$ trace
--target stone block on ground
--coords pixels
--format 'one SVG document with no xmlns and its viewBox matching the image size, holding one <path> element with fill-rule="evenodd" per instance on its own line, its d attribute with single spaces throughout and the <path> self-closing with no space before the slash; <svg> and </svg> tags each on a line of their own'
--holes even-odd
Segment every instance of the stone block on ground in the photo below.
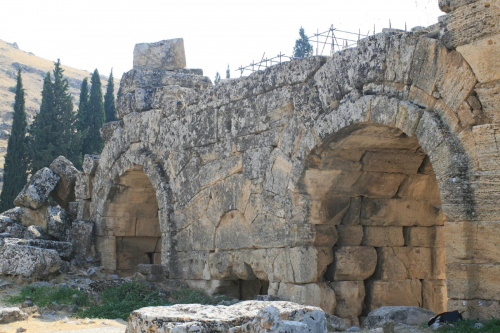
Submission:
<svg viewBox="0 0 500 333">
<path fill-rule="evenodd" d="M 17 206 L 20 206 L 32 209 L 37 209 L 43 206 L 46 202 L 50 194 L 55 188 L 60 179 L 60 176 L 50 169 L 45 167 L 35 173 L 15 199 L 13 203 Z"/>
<path fill-rule="evenodd" d="M 46 249 L 55 250 L 59 255 L 62 259 L 67 260 L 71 259 L 72 253 L 73 248 L 71 242 L 61 242 L 52 240 L 36 239 L 10 239 L 5 242 L 8 244 L 14 244 L 39 248 Z"/>
<path fill-rule="evenodd" d="M 382 306 L 422 306 L 422 285 L 420 280 L 383 281 L 377 280 L 372 281 L 368 281 L 366 285 L 366 307 L 369 312 Z"/>
<path fill-rule="evenodd" d="M 56 251 L 51 249 L 45 249 L 5 242 L 0 249 L 0 274 L 28 277 L 34 279 L 46 279 L 59 272 L 62 262 L 60 257 Z"/>
<path fill-rule="evenodd" d="M 65 210 L 58 206 L 49 206 L 46 211 L 47 233 L 51 236 L 61 241 L 69 241 L 69 231 L 71 226 L 71 222 L 70 217 Z"/>
<path fill-rule="evenodd" d="M 337 281 L 329 283 L 330 287 L 334 290 L 337 302 L 334 314 L 342 318 L 346 318 L 353 322 L 357 322 L 357 317 L 361 316 L 365 295 L 364 281 Z"/>
<path fill-rule="evenodd" d="M 45 211 L 46 205 L 40 208 L 35 210 L 29 208 L 23 207 L 18 206 L 2 213 L 3 215 L 8 217 L 20 223 L 25 227 L 27 227 L 31 225 L 35 225 L 40 226 L 45 229 L 47 225 L 45 218 Z"/>
<path fill-rule="evenodd" d="M 222 332 L 259 332 L 263 331 L 276 332 L 304 332 L 326 333 L 325 313 L 318 308 L 309 306 L 305 306 L 290 302 L 278 301 L 274 302 L 258 301 L 246 301 L 229 306 L 218 306 L 194 304 L 181 305 L 181 304 L 165 307 L 147 307 L 133 311 L 128 321 L 126 333 L 139 332 L 147 332 L 161 326 L 164 333 L 183 332 L 210 332 L 216 330 Z"/>
<path fill-rule="evenodd" d="M 277 295 L 279 297 L 296 303 L 317 306 L 327 313 L 333 313 L 336 306 L 336 298 L 333 289 L 327 284 L 323 282 L 318 283 L 296 284 L 280 283 Z"/>
<path fill-rule="evenodd" d="M 56 173 L 60 178 L 59 182 L 54 190 L 51 194 L 58 204 L 65 209 L 67 209 L 70 202 L 75 200 L 75 181 L 78 174 L 80 173 L 74 166 L 70 161 L 63 156 L 59 156 L 49 165 L 50 169 Z"/>
<path fill-rule="evenodd" d="M 75 255 L 85 257 L 89 255 L 93 255 L 93 242 L 92 242 L 94 230 L 94 222 L 82 220 L 78 220 L 73 222 L 71 226 L 70 237 L 71 241 L 74 251 Z"/>
<path fill-rule="evenodd" d="M 134 49 L 133 68 L 136 69 L 161 69 L 172 70 L 181 69 L 186 66 L 186 61 L 184 49 L 184 43 L 182 38 L 176 38 L 178 39 L 173 39 L 161 41 L 154 43 L 144 43 L 136 44 Z"/>
<path fill-rule="evenodd" d="M 369 313 L 364 322 L 365 327 L 369 328 L 376 327 L 380 322 L 392 320 L 396 324 L 402 324 L 416 326 L 428 322 L 431 318 L 435 316 L 435 313 L 429 310 L 414 306 L 384 306 Z"/>
<path fill-rule="evenodd" d="M 4 307 L 0 308 L 0 324 L 5 324 L 22 320 L 24 320 L 27 318 L 27 314 L 22 311 L 19 307 Z"/>
<path fill-rule="evenodd" d="M 23 236 L 24 238 L 29 239 L 41 239 L 46 240 L 50 239 L 50 236 L 45 232 L 41 226 L 36 226 L 32 225 L 27 228 Z"/>
</svg>

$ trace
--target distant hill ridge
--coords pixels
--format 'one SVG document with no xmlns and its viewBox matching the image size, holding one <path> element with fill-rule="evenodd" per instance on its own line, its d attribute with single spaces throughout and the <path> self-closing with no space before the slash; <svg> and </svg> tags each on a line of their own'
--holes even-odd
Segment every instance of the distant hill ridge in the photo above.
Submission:
<svg viewBox="0 0 500 333">
<path fill-rule="evenodd" d="M 54 68 L 54 61 L 41 58 L 30 52 L 21 51 L 16 43 L 10 43 L 0 40 L 0 175 L 3 175 L 3 171 L 4 157 L 6 152 L 8 137 L 12 125 L 13 107 L 15 95 L 15 88 L 18 69 L 21 68 L 26 101 L 26 111 L 29 117 L 28 122 L 31 123 L 34 117 L 39 111 L 41 100 L 41 93 L 43 85 L 43 80 L 47 72 L 52 72 Z M 78 105 L 81 81 L 86 77 L 90 79 L 91 73 L 87 71 L 73 68 L 64 65 L 64 59 L 60 59 L 64 70 L 64 75 L 68 80 L 70 87 L 70 92 L 73 96 L 74 110 L 76 112 Z M 107 83 L 107 76 L 100 75 L 104 94 Z M 115 79 L 115 97 L 119 86 L 119 81 Z"/>
</svg>

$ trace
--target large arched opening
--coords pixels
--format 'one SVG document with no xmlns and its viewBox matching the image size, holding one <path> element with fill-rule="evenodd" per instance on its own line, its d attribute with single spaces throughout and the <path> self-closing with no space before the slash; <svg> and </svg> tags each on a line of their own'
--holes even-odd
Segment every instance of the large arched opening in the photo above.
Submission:
<svg viewBox="0 0 500 333">
<path fill-rule="evenodd" d="M 383 125 L 362 123 L 349 126 L 331 135 L 308 155 L 304 177 L 304 184 L 311 201 L 310 208 L 311 223 L 336 225 L 337 241 L 333 246 L 334 259 L 323 277 L 335 292 L 337 300 L 335 315 L 357 322 L 358 317 L 381 306 L 398 305 L 418 306 L 440 312 L 446 309 L 445 255 L 443 229 L 446 218 L 442 212 L 439 187 L 430 160 L 415 137 L 409 137 L 399 129 Z"/>
<path fill-rule="evenodd" d="M 161 234 L 158 213 L 158 204 L 156 196 L 156 191 L 141 166 L 136 166 L 126 172 L 116 181 L 112 184 L 106 201 L 104 205 L 102 220 L 113 237 L 115 246 L 113 254 L 116 260 L 114 265 L 110 265 L 117 274 L 125 276 L 135 273 L 139 264 L 161 264 Z"/>
</svg>

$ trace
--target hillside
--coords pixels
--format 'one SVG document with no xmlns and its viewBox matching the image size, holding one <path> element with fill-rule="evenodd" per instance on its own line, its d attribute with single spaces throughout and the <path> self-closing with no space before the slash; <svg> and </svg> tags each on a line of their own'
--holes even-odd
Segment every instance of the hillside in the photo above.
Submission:
<svg viewBox="0 0 500 333">
<path fill-rule="evenodd" d="M 38 57 L 32 53 L 20 50 L 15 43 L 11 44 L 4 41 L 0 40 L 0 176 L 3 175 L 3 171 L 4 157 L 6 152 L 8 136 L 11 128 L 13 112 L 13 106 L 15 95 L 15 88 L 18 68 L 21 67 L 22 71 L 23 86 L 25 90 L 26 106 L 26 110 L 29 118 L 27 122 L 31 123 L 39 110 L 41 99 L 41 92 L 43 84 L 43 80 L 47 72 L 52 72 L 54 67 L 54 62 Z M 70 85 L 70 92 L 73 96 L 74 110 L 76 113 L 79 97 L 79 91 L 82 80 L 86 77 L 90 79 L 91 73 L 86 71 L 64 66 L 64 59 L 61 59 L 65 76 L 68 80 Z M 107 78 L 101 75 L 101 79 L 104 95 L 107 82 Z M 115 97 L 118 89 L 119 82 L 115 80 Z"/>
</svg>

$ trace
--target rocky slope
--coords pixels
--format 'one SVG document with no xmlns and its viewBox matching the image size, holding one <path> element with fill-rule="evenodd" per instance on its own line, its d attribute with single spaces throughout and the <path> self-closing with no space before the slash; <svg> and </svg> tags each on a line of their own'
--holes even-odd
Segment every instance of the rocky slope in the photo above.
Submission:
<svg viewBox="0 0 500 333">
<path fill-rule="evenodd" d="M 54 67 L 54 62 L 38 57 L 32 53 L 23 51 L 19 49 L 16 43 L 10 44 L 0 39 L 0 176 L 3 175 L 3 171 L 4 157 L 6 152 L 8 137 L 12 123 L 13 109 L 17 72 L 20 66 L 22 70 L 23 85 L 25 90 L 26 108 L 29 117 L 28 121 L 30 124 L 39 110 L 41 99 L 41 92 L 43 84 L 43 79 L 48 71 L 52 72 Z M 62 59 L 64 74 L 68 80 L 70 85 L 70 92 L 73 97 L 74 109 L 76 112 L 79 96 L 79 91 L 82 80 L 86 77 L 90 79 L 91 73 L 86 71 L 64 66 L 64 59 Z M 107 78 L 103 76 L 101 78 L 104 94 L 107 83 Z M 117 80 L 115 83 L 115 96 L 119 83 Z"/>
</svg>

